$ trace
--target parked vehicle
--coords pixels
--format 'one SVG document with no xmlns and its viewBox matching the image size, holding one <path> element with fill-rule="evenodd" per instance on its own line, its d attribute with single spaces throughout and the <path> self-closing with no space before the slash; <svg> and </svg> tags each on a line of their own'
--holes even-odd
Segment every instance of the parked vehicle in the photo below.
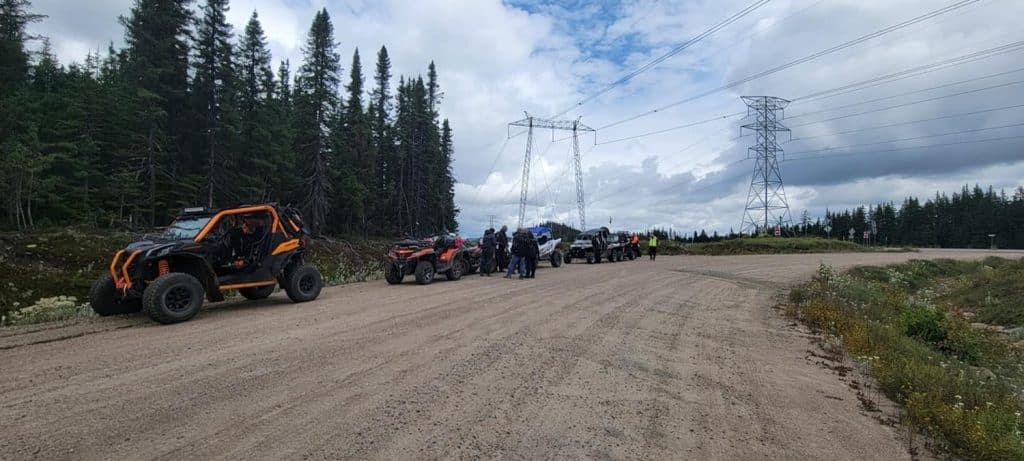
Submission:
<svg viewBox="0 0 1024 461">
<path fill-rule="evenodd" d="M 551 229 L 547 227 L 540 226 L 528 228 L 534 235 L 538 242 L 540 250 L 539 261 L 549 261 L 552 267 L 557 268 L 561 266 L 564 260 L 564 254 L 558 247 L 562 240 L 554 238 L 552 234 Z"/>
<path fill-rule="evenodd" d="M 584 260 L 589 264 L 602 262 L 602 260 L 610 262 L 622 261 L 624 256 L 624 245 L 618 236 L 613 237 L 607 226 L 585 231 L 576 237 L 564 259 L 566 263 L 571 263 L 575 260 Z"/>
<path fill-rule="evenodd" d="M 322 288 L 321 273 L 305 259 L 309 233 L 297 210 L 272 204 L 261 204 L 214 210 L 203 208 L 186 208 L 159 238 L 135 242 L 116 252 L 109 266 L 109 272 L 94 283 L 89 296 L 91 308 L 101 316 L 124 314 L 143 311 L 156 321 L 166 324 L 189 320 L 199 313 L 205 298 L 211 302 L 224 301 L 223 291 L 236 290 L 245 298 L 255 300 L 269 297 L 279 284 L 293 302 L 306 302 L 317 298 Z"/>
<path fill-rule="evenodd" d="M 400 284 L 406 275 L 414 275 L 417 283 L 423 285 L 433 283 L 436 274 L 444 274 L 448 280 L 458 280 L 469 271 L 470 266 L 467 257 L 467 251 L 464 247 L 456 245 L 456 239 L 448 235 L 442 235 L 437 237 L 424 239 L 407 239 L 395 243 L 388 253 L 385 265 L 385 279 L 390 284 Z"/>
</svg>

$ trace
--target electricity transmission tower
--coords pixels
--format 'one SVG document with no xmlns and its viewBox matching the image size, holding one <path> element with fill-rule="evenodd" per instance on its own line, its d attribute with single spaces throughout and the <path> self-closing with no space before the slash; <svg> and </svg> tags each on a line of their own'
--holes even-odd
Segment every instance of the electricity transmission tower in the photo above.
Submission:
<svg viewBox="0 0 1024 461">
<path fill-rule="evenodd" d="M 527 137 L 521 184 L 521 191 L 518 218 L 518 228 L 524 225 L 526 207 L 528 195 L 528 187 L 530 172 L 534 128 L 550 128 L 553 136 L 554 130 L 572 131 L 573 153 L 573 164 L 575 176 L 577 205 L 581 228 L 585 229 L 585 208 L 583 179 L 579 146 L 579 132 L 596 132 L 593 128 L 580 123 L 579 118 L 575 120 L 556 120 L 533 117 L 526 113 L 526 118 L 509 123 L 509 127 L 514 126 L 527 127 Z"/>
<path fill-rule="evenodd" d="M 777 97 L 763 96 L 742 96 L 748 108 L 748 117 L 755 114 L 755 121 L 740 128 L 756 131 L 756 143 L 748 149 L 748 158 L 755 158 L 755 164 L 740 232 L 752 234 L 768 232 L 771 225 L 783 226 L 791 223 L 791 217 L 778 162 L 778 155 L 784 152 L 777 143 L 777 133 L 782 132 L 789 133 L 790 129 L 779 123 L 784 117 L 784 109 L 790 101 Z"/>
</svg>

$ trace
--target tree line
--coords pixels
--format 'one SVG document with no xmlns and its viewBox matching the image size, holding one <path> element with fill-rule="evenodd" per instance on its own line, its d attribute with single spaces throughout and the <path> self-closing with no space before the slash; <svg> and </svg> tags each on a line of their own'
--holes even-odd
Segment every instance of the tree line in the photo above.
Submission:
<svg viewBox="0 0 1024 461">
<path fill-rule="evenodd" d="M 0 147 L 4 168 L 0 169 L 0 224 L 18 230 L 80 223 L 111 228 L 165 226 L 181 208 L 198 205 L 220 207 L 271 201 L 298 206 L 315 233 L 379 235 L 418 234 L 457 229 L 452 169 L 453 137 L 451 125 L 438 114 L 443 95 L 433 61 L 424 76 L 401 76 L 393 90 L 391 64 L 386 46 L 377 51 L 371 89 L 367 90 L 358 49 L 353 53 L 346 83 L 331 18 L 325 8 L 314 15 L 294 78 L 288 60 L 274 64 L 257 11 L 238 35 L 227 21 L 228 0 L 208 0 L 194 13 L 191 0 L 135 0 L 120 21 L 124 28 L 125 47 L 88 54 L 81 63 L 60 64 L 46 38 L 29 36 L 27 25 L 45 18 L 32 12 L 29 0 L 0 0 Z M 29 42 L 39 40 L 39 52 L 29 52 Z"/>
<path fill-rule="evenodd" d="M 960 191 L 950 194 L 938 192 L 932 197 L 925 200 L 915 197 L 907 197 L 901 203 L 885 202 L 875 205 L 840 211 L 826 210 L 825 217 L 812 219 L 805 210 L 794 225 L 782 226 L 781 231 L 784 236 L 809 236 L 848 240 L 866 244 L 953 248 L 987 248 L 993 244 L 1001 248 L 1024 249 L 1024 187 L 1018 187 L 1011 196 L 1004 191 L 997 192 L 992 186 L 984 189 L 978 185 L 971 187 L 964 185 Z M 677 235 L 675 239 L 688 243 L 700 243 L 718 241 L 741 237 L 732 230 L 728 234 L 708 233 L 704 230 L 688 235 Z M 664 237 L 668 235 L 668 231 L 660 229 L 653 232 Z"/>
</svg>

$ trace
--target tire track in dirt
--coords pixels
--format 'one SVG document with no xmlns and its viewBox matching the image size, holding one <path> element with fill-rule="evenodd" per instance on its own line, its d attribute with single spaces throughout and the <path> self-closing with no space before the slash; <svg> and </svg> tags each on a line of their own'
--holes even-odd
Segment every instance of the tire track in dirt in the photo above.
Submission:
<svg viewBox="0 0 1024 461">
<path fill-rule="evenodd" d="M 907 458 L 892 431 L 861 415 L 854 402 L 824 398 L 845 392 L 828 374 L 803 360 L 808 341 L 770 308 L 775 294 L 789 284 L 811 277 L 821 261 L 841 267 L 935 257 L 980 258 L 987 254 L 925 251 L 915 254 L 808 255 L 755 257 L 680 257 L 641 262 L 542 268 L 536 280 L 514 281 L 469 276 L 464 281 L 392 287 L 380 281 L 327 289 L 316 302 L 292 306 L 279 295 L 260 303 L 230 303 L 206 311 L 194 321 L 165 328 L 136 317 L 0 331 L 0 360 L 0 422 L 0 459 L 365 458 L 511 457 L 516 458 Z"/>
</svg>

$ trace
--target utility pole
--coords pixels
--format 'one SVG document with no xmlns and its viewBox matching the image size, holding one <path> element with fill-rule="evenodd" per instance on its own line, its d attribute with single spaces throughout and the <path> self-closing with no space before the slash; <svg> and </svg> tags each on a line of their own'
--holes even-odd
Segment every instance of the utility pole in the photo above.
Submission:
<svg viewBox="0 0 1024 461">
<path fill-rule="evenodd" d="M 791 132 L 779 122 L 784 116 L 783 110 L 790 101 L 781 98 L 766 96 L 743 96 L 742 99 L 748 107 L 748 117 L 753 114 L 756 118 L 754 122 L 742 126 L 740 130 L 746 129 L 756 131 L 756 143 L 748 149 L 748 158 L 754 157 L 755 163 L 740 233 L 748 232 L 753 235 L 759 232 L 767 233 L 771 223 L 777 220 L 780 228 L 792 222 L 777 157 L 782 151 L 777 142 L 777 132 Z"/>
<path fill-rule="evenodd" d="M 525 113 L 526 118 L 509 123 L 509 127 L 518 126 L 527 128 L 527 141 L 522 174 L 518 222 L 519 227 L 523 227 L 528 196 L 528 189 L 534 128 L 549 128 L 553 130 L 572 131 L 573 151 L 573 161 L 575 173 L 577 204 L 581 228 L 585 230 L 585 208 L 581 159 L 578 140 L 580 132 L 597 132 L 592 128 L 581 123 L 578 118 L 574 120 L 557 120 L 537 118 Z"/>
</svg>

